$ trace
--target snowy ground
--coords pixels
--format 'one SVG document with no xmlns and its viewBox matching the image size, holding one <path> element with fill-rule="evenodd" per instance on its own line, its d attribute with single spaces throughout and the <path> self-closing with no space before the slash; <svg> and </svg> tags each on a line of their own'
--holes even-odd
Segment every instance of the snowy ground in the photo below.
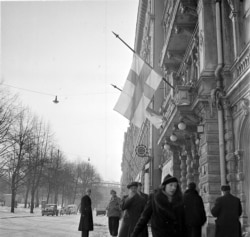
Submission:
<svg viewBox="0 0 250 237">
<path fill-rule="evenodd" d="M 78 225 L 80 217 L 80 214 L 74 215 L 52 216 L 41 216 L 41 211 L 39 207 L 34 210 L 34 214 L 29 213 L 29 209 L 21 208 L 20 207 L 15 209 L 15 213 L 10 213 L 10 207 L 0 207 L 0 236 L 7 237 L 42 237 L 46 236 L 53 237 L 74 237 L 81 236 L 81 232 L 78 231 Z M 108 220 L 106 216 L 96 216 L 94 211 L 93 215 L 94 223 L 94 231 L 90 232 L 90 237 L 107 237 L 109 236 L 107 224 Z"/>
<path fill-rule="evenodd" d="M 39 208 L 34 209 L 34 213 L 32 215 L 29 209 L 21 207 L 15 208 L 15 213 L 10 213 L 10 207 L 0 207 L 0 236 L 3 237 L 61 237 L 80 237 L 82 233 L 78 231 L 78 227 L 80 216 L 79 214 L 75 215 L 51 216 L 41 216 L 41 209 Z M 96 216 L 95 210 L 93 213 L 94 231 L 91 231 L 89 237 L 109 237 L 108 226 L 108 220 L 107 216 Z M 149 237 L 152 237 L 151 233 L 149 233 Z"/>
</svg>

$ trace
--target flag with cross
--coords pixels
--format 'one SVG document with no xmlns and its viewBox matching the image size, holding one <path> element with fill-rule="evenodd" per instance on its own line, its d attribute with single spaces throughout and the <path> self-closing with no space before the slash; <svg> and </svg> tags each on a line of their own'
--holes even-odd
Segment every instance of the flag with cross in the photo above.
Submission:
<svg viewBox="0 0 250 237">
<path fill-rule="evenodd" d="M 162 76 L 160 75 L 142 59 L 134 52 L 132 65 L 123 89 L 119 98 L 114 108 L 114 110 L 121 114 L 129 120 L 136 126 L 140 128 L 146 117 L 146 110 L 150 102 L 162 79 Z"/>
</svg>

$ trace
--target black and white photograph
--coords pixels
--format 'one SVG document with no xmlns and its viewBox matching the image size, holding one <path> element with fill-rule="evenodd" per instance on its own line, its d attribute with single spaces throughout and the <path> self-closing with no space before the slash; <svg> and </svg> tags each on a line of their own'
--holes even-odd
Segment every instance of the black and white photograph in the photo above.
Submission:
<svg viewBox="0 0 250 237">
<path fill-rule="evenodd" d="M 250 0 L 32 0 L 0 0 L 0 236 L 7 237 L 203 237 L 250 237 Z"/>
</svg>

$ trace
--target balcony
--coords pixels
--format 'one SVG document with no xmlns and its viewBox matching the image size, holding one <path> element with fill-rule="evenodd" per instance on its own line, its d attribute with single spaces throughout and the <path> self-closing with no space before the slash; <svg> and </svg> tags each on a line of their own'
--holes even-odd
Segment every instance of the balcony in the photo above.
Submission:
<svg viewBox="0 0 250 237">
<path fill-rule="evenodd" d="M 196 1 L 189 1 L 187 7 L 187 1 L 181 0 L 183 1 L 178 0 L 174 1 L 167 1 L 167 4 L 165 6 L 162 22 L 164 30 L 164 45 L 161 53 L 160 60 L 160 66 L 168 71 L 177 72 L 180 66 L 186 51 L 188 45 L 193 34 L 197 21 L 196 5 Z"/>
</svg>

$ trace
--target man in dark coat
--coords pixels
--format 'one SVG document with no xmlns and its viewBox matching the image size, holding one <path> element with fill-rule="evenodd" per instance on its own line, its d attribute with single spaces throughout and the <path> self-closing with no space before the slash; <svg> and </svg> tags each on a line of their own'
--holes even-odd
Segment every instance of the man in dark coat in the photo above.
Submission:
<svg viewBox="0 0 250 237">
<path fill-rule="evenodd" d="M 185 211 L 185 221 L 188 237 L 201 237 L 201 230 L 202 224 L 203 226 L 206 221 L 206 215 L 204 206 L 202 198 L 201 198 L 196 189 L 196 183 L 192 182 L 188 184 L 188 188 L 185 192 L 183 198 L 184 205 Z"/>
<path fill-rule="evenodd" d="M 242 212 L 242 208 L 240 199 L 234 196 L 230 193 L 230 186 L 228 185 L 222 185 L 221 189 L 223 196 L 218 198 L 215 200 L 215 204 L 211 210 L 212 215 L 217 218 L 215 222 L 216 226 L 215 237 L 241 237 L 241 225 L 239 221 L 239 217 L 241 216 Z"/>
<path fill-rule="evenodd" d="M 143 211 L 145 204 L 145 198 L 144 198 L 140 195 L 139 194 L 137 189 L 138 187 L 138 183 L 136 182 L 132 182 L 126 186 L 129 190 L 129 195 L 122 199 L 122 202 L 121 207 L 124 212 L 120 230 L 119 231 L 118 237 L 129 237 L 133 231 L 136 224 L 140 216 Z M 142 232 L 140 236 L 141 237 L 147 237 L 147 226 Z"/>
<path fill-rule="evenodd" d="M 78 230 L 81 231 L 82 231 L 82 237 L 88 237 L 89 235 L 89 231 L 93 231 L 93 219 L 92 212 L 91 199 L 90 197 L 91 193 L 91 189 L 87 188 L 86 191 L 86 195 L 83 196 L 81 200 L 81 204 L 80 211 L 81 214 L 79 226 Z"/>
</svg>

